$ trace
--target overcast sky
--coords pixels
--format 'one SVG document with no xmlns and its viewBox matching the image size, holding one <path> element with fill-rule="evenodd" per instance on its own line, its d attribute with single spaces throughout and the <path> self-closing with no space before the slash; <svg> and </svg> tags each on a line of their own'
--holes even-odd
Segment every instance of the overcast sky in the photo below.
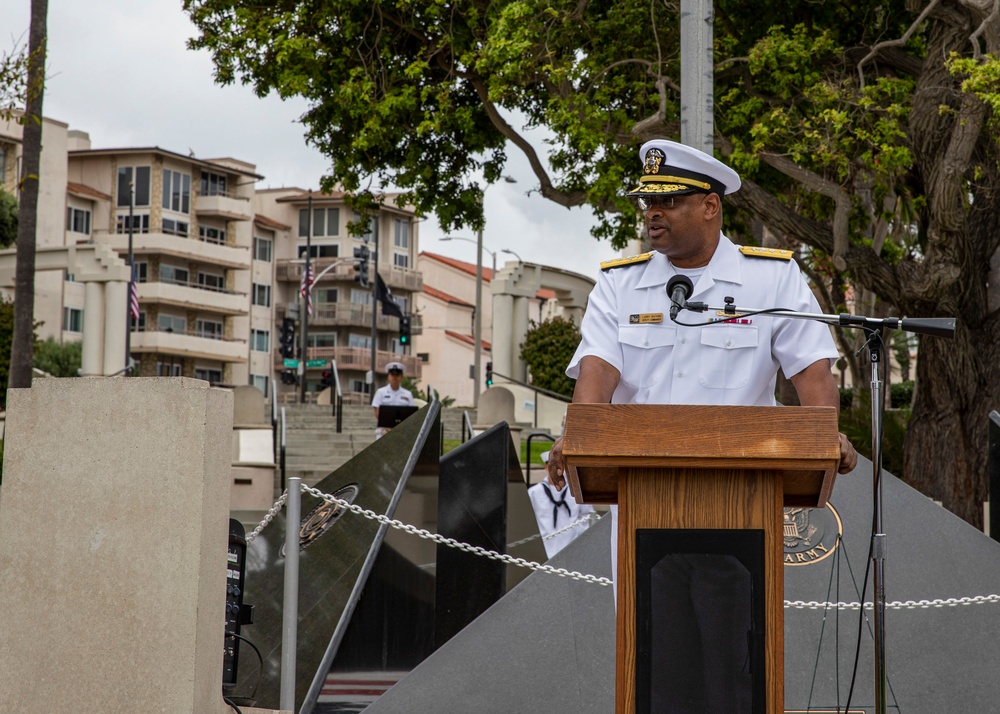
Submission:
<svg viewBox="0 0 1000 714">
<path fill-rule="evenodd" d="M 232 157 L 255 164 L 259 173 L 265 176 L 260 187 L 296 186 L 316 189 L 328 165 L 324 158 L 305 142 L 303 127 L 297 120 L 307 108 L 303 101 L 283 101 L 275 96 L 259 99 L 243 86 L 221 87 L 213 82 L 213 67 L 208 53 L 186 50 L 186 40 L 196 32 L 177 0 L 50 0 L 48 16 L 48 61 L 44 114 L 90 134 L 93 148 L 153 146 L 183 154 L 193 151 L 200 158 Z M 617 256 L 608 243 L 599 243 L 588 233 L 594 219 L 588 208 L 567 210 L 536 195 L 525 195 L 537 185 L 522 154 L 511 147 L 507 173 L 518 182 L 494 184 L 486 193 L 487 220 L 483 246 L 497 253 L 497 265 L 516 258 L 500 251 L 510 249 L 525 261 L 546 264 L 595 277 L 600 261 Z M 1 0 L 0 5 L 0 39 L 4 53 L 28 40 L 30 0 Z M 420 248 L 475 263 L 475 244 L 459 241 L 439 242 L 442 232 L 433 215 L 420 225 Z M 484 252 L 484 265 L 491 266 L 491 256 Z M 458 235 L 475 238 L 468 229 Z"/>
</svg>

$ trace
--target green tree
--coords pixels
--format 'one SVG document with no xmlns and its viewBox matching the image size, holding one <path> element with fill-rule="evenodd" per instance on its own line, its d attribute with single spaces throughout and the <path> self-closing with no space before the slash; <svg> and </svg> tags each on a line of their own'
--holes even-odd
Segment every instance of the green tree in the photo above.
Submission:
<svg viewBox="0 0 1000 714">
<path fill-rule="evenodd" d="M 34 367 L 56 377 L 77 377 L 82 364 L 82 342 L 72 342 L 58 343 L 50 336 L 47 340 L 36 343 L 34 351 Z"/>
<path fill-rule="evenodd" d="M 531 320 L 524 341 L 520 346 L 520 356 L 529 369 L 533 385 L 559 393 L 567 397 L 572 397 L 575 381 L 566 376 L 565 371 L 581 339 L 580 331 L 574 322 L 560 317 L 556 317 L 539 323 Z"/>
<path fill-rule="evenodd" d="M 0 185 L 0 247 L 4 248 L 8 248 L 15 243 L 17 237 L 18 227 L 18 206 L 16 197 L 3 189 L 2 185 Z"/>
<path fill-rule="evenodd" d="M 753 225 L 763 225 L 774 242 L 799 249 L 809 274 L 828 286 L 829 307 L 842 309 L 849 293 L 866 315 L 958 316 L 956 339 L 920 338 L 913 411 L 904 446 L 904 478 L 977 526 L 986 494 L 987 417 L 1000 401 L 1000 278 L 990 270 L 1000 242 L 1000 26 L 990 14 L 993 4 L 934 0 L 864 0 L 852 3 L 715 1 L 715 147 L 745 176 L 744 187 L 728 201 L 726 232 L 739 242 L 754 242 Z M 184 0 L 199 33 L 190 46 L 211 51 L 220 83 L 246 81 L 261 95 L 303 96 L 311 106 L 302 119 L 309 140 L 332 161 L 323 187 L 347 190 L 361 210 L 381 200 L 380 189 L 392 185 L 421 213 L 435 212 L 444 230 L 482 227 L 481 191 L 502 176 L 508 149 L 525 153 L 542 196 L 565 206 L 591 205 L 599 220 L 593 234 L 621 245 L 635 234 L 635 216 L 621 197 L 636 177 L 636 146 L 652 136 L 679 136 L 679 27 L 677 3 L 558 0 L 437 1 L 433 0 L 310 0 L 249 4 L 236 0 Z M 549 130 L 544 154 L 528 141 L 522 128 Z M 850 335 L 841 335 L 841 348 L 850 355 Z"/>
</svg>

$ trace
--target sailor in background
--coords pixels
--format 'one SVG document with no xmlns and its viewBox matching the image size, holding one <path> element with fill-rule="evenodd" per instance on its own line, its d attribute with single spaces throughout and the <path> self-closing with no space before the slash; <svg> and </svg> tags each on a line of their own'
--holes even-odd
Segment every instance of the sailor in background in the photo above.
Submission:
<svg viewBox="0 0 1000 714">
<path fill-rule="evenodd" d="M 530 487 L 528 491 L 545 548 L 547 557 L 551 558 L 586 530 L 593 520 L 589 519 L 553 537 L 545 538 L 574 523 L 595 513 L 593 506 L 578 504 L 570 492 L 567 484 L 563 479 L 561 489 L 553 485 L 553 478 L 549 463 L 550 452 L 546 451 L 540 456 L 546 467 L 547 477 L 541 482 Z"/>
<path fill-rule="evenodd" d="M 415 406 L 413 394 L 407 389 L 401 386 L 404 369 L 403 364 L 399 362 L 390 362 L 387 366 L 388 384 L 376 390 L 372 403 L 377 420 L 379 413 L 379 407 L 383 405 Z M 376 427 L 376 440 L 392 430 L 387 427 Z"/>
</svg>

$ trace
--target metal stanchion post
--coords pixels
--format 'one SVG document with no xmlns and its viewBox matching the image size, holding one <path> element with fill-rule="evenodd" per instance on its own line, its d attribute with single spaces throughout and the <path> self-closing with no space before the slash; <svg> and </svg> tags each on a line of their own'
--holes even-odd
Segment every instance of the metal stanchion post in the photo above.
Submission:
<svg viewBox="0 0 1000 714">
<path fill-rule="evenodd" d="M 301 503 L 301 477 L 289 477 L 288 482 L 288 495 L 286 506 L 285 563 L 283 605 L 281 660 L 279 708 L 291 711 L 295 711 L 295 677 L 296 671 L 298 579 L 299 575 L 299 535 Z"/>
</svg>

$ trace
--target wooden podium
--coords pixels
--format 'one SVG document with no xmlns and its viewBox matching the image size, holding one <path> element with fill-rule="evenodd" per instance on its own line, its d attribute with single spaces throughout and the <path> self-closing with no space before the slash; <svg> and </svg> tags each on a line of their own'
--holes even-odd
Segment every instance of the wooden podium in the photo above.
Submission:
<svg viewBox="0 0 1000 714">
<path fill-rule="evenodd" d="M 783 713 L 783 506 L 824 507 L 832 490 L 840 455 L 836 410 L 832 407 L 770 407 L 571 404 L 567 412 L 563 445 L 571 492 L 580 503 L 619 505 L 617 588 L 616 714 L 632 714 L 637 711 L 636 668 L 637 529 L 686 529 L 697 534 L 714 528 L 763 533 L 763 677 L 762 710 L 770 714 Z"/>
</svg>

